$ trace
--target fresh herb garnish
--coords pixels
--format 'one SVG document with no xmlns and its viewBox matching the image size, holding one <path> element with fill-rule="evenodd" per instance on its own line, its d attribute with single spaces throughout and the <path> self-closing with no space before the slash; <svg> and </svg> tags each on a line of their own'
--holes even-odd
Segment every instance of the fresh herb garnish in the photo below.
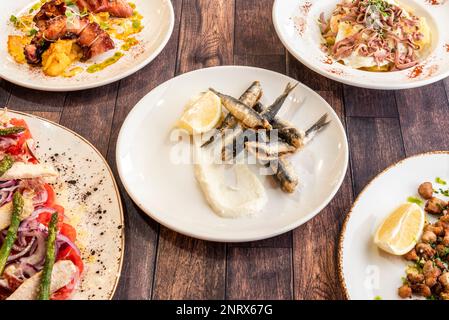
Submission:
<svg viewBox="0 0 449 320">
<path fill-rule="evenodd" d="M 107 30 L 111 28 L 110 27 L 106 22 L 100 22 L 100 26 L 103 30 Z"/>
<path fill-rule="evenodd" d="M 423 205 L 423 201 L 420 199 L 416 197 L 408 197 L 407 200 L 408 202 L 417 204 L 417 205 L 421 206 Z"/>
<path fill-rule="evenodd" d="M 140 28 L 141 24 L 139 20 L 133 20 L 132 25 L 134 29 L 136 29 Z"/>
<path fill-rule="evenodd" d="M 16 25 L 18 24 L 19 20 L 16 16 L 12 15 L 10 17 L 10 22 L 14 23 Z"/>
<path fill-rule="evenodd" d="M 375 295 L 374 300 L 382 300 L 382 297 L 380 296 L 376 296 Z"/>
<path fill-rule="evenodd" d="M 447 182 L 439 177 L 438 176 L 435 180 L 435 182 L 441 185 L 447 185 Z"/>
<path fill-rule="evenodd" d="M 35 36 L 38 32 L 38 30 L 33 28 L 34 29 L 31 29 L 28 33 L 29 36 Z"/>
</svg>

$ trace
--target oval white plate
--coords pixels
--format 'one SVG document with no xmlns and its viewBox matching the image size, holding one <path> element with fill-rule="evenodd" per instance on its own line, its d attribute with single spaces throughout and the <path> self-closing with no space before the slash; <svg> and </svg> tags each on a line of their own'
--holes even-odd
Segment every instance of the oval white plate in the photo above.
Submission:
<svg viewBox="0 0 449 320">
<path fill-rule="evenodd" d="M 390 167 L 380 174 L 366 186 L 355 202 L 345 221 L 340 241 L 339 256 L 339 269 L 343 287 L 349 299 L 364 300 L 372 300 L 379 295 L 384 300 L 398 299 L 397 290 L 402 284 L 401 278 L 405 276 L 405 270 L 408 263 L 403 258 L 385 253 L 376 247 L 373 242 L 373 234 L 384 218 L 402 203 L 407 201 L 408 197 L 416 195 L 418 186 L 425 181 L 434 181 L 438 177 L 449 180 L 449 151 L 422 154 L 408 158 Z"/>
<path fill-rule="evenodd" d="M 141 43 L 132 48 L 116 63 L 99 72 L 92 74 L 85 72 L 71 78 L 45 76 L 39 68 L 34 69 L 25 64 L 23 65 L 17 64 L 7 51 L 7 43 L 8 35 L 17 33 L 9 22 L 10 16 L 28 12 L 36 1 L 24 0 L 3 2 L 0 14 L 0 24 L 2 31 L 0 35 L 0 77 L 21 86 L 33 89 L 51 91 L 74 91 L 102 86 L 122 79 L 136 72 L 148 64 L 160 53 L 167 43 L 173 31 L 174 25 L 174 11 L 170 0 L 136 0 L 130 1 L 136 4 L 136 8 L 143 17 L 142 23 L 145 27 L 136 37 Z M 103 61 L 118 51 L 119 46 L 117 48 L 90 60 L 86 65 Z"/>
<path fill-rule="evenodd" d="M 340 0 L 323 1 L 319 0 L 276 0 L 273 7 L 273 20 L 276 31 L 284 45 L 292 55 L 309 68 L 326 77 L 350 85 L 374 89 L 403 89 L 423 86 L 437 81 L 449 76 L 449 1 L 443 0 L 436 0 L 439 4 L 432 5 L 432 1 L 422 0 L 399 0 L 399 2 L 413 9 L 417 15 L 426 17 L 432 29 L 432 51 L 428 57 L 418 65 L 422 68 L 422 73 L 416 72 L 417 69 L 413 68 L 396 72 L 371 72 L 358 70 L 343 65 L 330 59 L 320 48 L 321 36 L 317 21 L 322 11 L 328 18 Z"/>
<path fill-rule="evenodd" d="M 292 161 L 301 178 L 302 189 L 300 193 L 293 195 L 284 194 L 279 189 L 274 187 L 269 178 L 262 180 L 267 190 L 268 204 L 259 217 L 231 219 L 220 218 L 208 206 L 196 181 L 192 164 L 175 164 L 170 159 L 171 152 L 177 152 L 170 140 L 170 133 L 174 125 L 181 115 L 186 102 L 192 97 L 206 90 L 211 86 L 218 90 L 238 97 L 253 81 L 260 80 L 264 91 L 262 103 L 271 103 L 283 90 L 287 82 L 298 82 L 293 79 L 277 73 L 257 68 L 232 66 L 204 69 L 185 74 L 162 84 L 147 95 L 134 107 L 123 124 L 117 143 L 117 163 L 120 176 L 129 194 L 142 210 L 162 224 L 176 231 L 197 238 L 216 241 L 233 242 L 257 240 L 274 236 L 288 231 L 306 222 L 323 209 L 336 193 L 342 182 L 347 168 L 348 158 L 348 149 L 346 137 L 342 124 L 333 110 L 319 95 L 303 85 L 299 85 L 286 103 L 280 115 L 290 113 L 297 107 L 298 111 L 291 121 L 301 128 L 307 128 L 324 113 L 329 113 L 332 123 L 328 128 L 317 136 L 303 151 L 292 157 Z M 190 146 L 186 143 L 182 152 L 188 152 Z"/>
<path fill-rule="evenodd" d="M 67 214 L 77 231 L 77 243 L 81 251 L 85 267 L 80 285 L 73 295 L 72 299 L 112 299 L 120 276 L 124 250 L 124 223 L 123 212 L 119 192 L 111 170 L 106 161 L 97 149 L 86 140 L 74 132 L 57 124 L 41 118 L 23 113 L 8 111 L 11 117 L 22 118 L 26 120 L 37 144 L 37 155 L 41 162 L 47 161 L 53 164 L 60 172 L 60 177 L 58 181 L 64 182 L 65 188 L 55 190 L 60 192 L 59 201 L 63 201 Z M 67 181 L 75 181 L 68 184 Z"/>
</svg>

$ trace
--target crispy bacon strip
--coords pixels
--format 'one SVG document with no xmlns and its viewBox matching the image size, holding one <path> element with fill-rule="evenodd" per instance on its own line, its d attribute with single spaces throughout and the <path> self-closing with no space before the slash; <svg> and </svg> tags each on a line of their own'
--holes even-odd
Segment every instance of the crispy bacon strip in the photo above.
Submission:
<svg viewBox="0 0 449 320">
<path fill-rule="evenodd" d="M 116 17 L 127 18 L 133 16 L 133 8 L 124 0 L 77 0 L 76 3 L 80 10 L 87 10 L 95 13 L 102 12 L 109 12 L 112 16 Z"/>
</svg>

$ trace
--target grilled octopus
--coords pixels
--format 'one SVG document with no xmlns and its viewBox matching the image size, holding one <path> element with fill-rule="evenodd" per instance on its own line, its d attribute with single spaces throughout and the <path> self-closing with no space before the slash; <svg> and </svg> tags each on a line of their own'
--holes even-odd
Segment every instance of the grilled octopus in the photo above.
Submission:
<svg viewBox="0 0 449 320">
<path fill-rule="evenodd" d="M 60 39 L 76 39 L 76 43 L 80 46 L 83 52 L 82 60 L 86 60 L 115 48 L 114 43 L 109 34 L 102 30 L 97 23 L 91 23 L 87 17 L 75 17 L 69 20 L 65 14 L 67 8 L 64 0 L 54 0 L 45 4 L 35 16 L 34 21 L 39 29 L 38 33 L 32 40 L 30 44 L 25 47 L 24 52 L 28 63 L 34 65 L 39 65 L 42 60 L 42 55 L 48 48 L 50 43 Z"/>
</svg>

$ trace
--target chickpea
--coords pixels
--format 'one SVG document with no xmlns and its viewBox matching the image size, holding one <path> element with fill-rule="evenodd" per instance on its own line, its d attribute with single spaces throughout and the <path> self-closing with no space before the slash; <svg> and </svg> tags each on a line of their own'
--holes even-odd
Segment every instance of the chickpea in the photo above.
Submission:
<svg viewBox="0 0 449 320">
<path fill-rule="evenodd" d="M 422 236 L 422 241 L 425 243 L 431 244 L 436 242 L 437 240 L 437 235 L 434 233 L 430 231 L 426 231 Z"/>
<path fill-rule="evenodd" d="M 443 291 L 445 292 L 441 292 L 440 294 L 440 298 L 443 300 L 449 300 L 449 292 Z"/>
<path fill-rule="evenodd" d="M 421 197 L 427 200 L 433 197 L 433 192 L 434 192 L 432 183 L 428 182 L 425 182 L 420 185 L 418 189 L 418 192 Z"/>
<path fill-rule="evenodd" d="M 423 272 L 425 279 L 425 284 L 429 287 L 433 287 L 437 282 L 438 278 L 441 274 L 441 270 L 437 267 L 436 267 L 432 261 L 428 261 L 424 264 L 423 268 Z"/>
<path fill-rule="evenodd" d="M 407 274 L 407 280 L 412 284 L 419 284 L 423 282 L 424 282 L 425 278 L 423 274 L 416 272 L 412 272 Z"/>
<path fill-rule="evenodd" d="M 443 235 L 444 233 L 444 229 L 442 225 L 438 226 L 430 224 L 427 224 L 424 229 L 424 232 L 428 231 L 432 232 L 438 236 Z"/>
<path fill-rule="evenodd" d="M 419 258 L 417 254 L 415 249 L 412 249 L 412 250 L 405 254 L 404 257 L 406 260 L 411 261 L 418 261 L 419 259 Z"/>
<path fill-rule="evenodd" d="M 423 284 L 416 284 L 418 285 L 413 285 L 412 288 L 413 293 L 414 293 L 421 296 L 426 297 L 428 297 L 432 295 L 431 290 L 427 285 Z"/>
<path fill-rule="evenodd" d="M 428 200 L 426 204 L 425 209 L 428 213 L 435 214 L 442 214 L 443 211 L 447 205 L 447 203 L 439 198 L 433 197 L 432 198 Z"/>
<path fill-rule="evenodd" d="M 415 249 L 418 255 L 425 258 L 425 259 L 429 259 L 433 257 L 435 254 L 435 250 L 428 244 L 422 243 L 418 243 L 415 247 Z"/>
<path fill-rule="evenodd" d="M 445 246 L 449 246 L 449 233 L 446 233 L 446 234 L 443 238 L 441 242 L 441 244 L 443 244 Z"/>
<path fill-rule="evenodd" d="M 412 294 L 412 290 L 410 286 L 408 285 L 402 285 L 398 290 L 398 295 L 402 298 L 411 298 Z"/>
<path fill-rule="evenodd" d="M 441 275 L 440 275 L 438 279 L 441 284 L 446 288 L 449 289 L 449 272 L 446 272 Z"/>
</svg>

